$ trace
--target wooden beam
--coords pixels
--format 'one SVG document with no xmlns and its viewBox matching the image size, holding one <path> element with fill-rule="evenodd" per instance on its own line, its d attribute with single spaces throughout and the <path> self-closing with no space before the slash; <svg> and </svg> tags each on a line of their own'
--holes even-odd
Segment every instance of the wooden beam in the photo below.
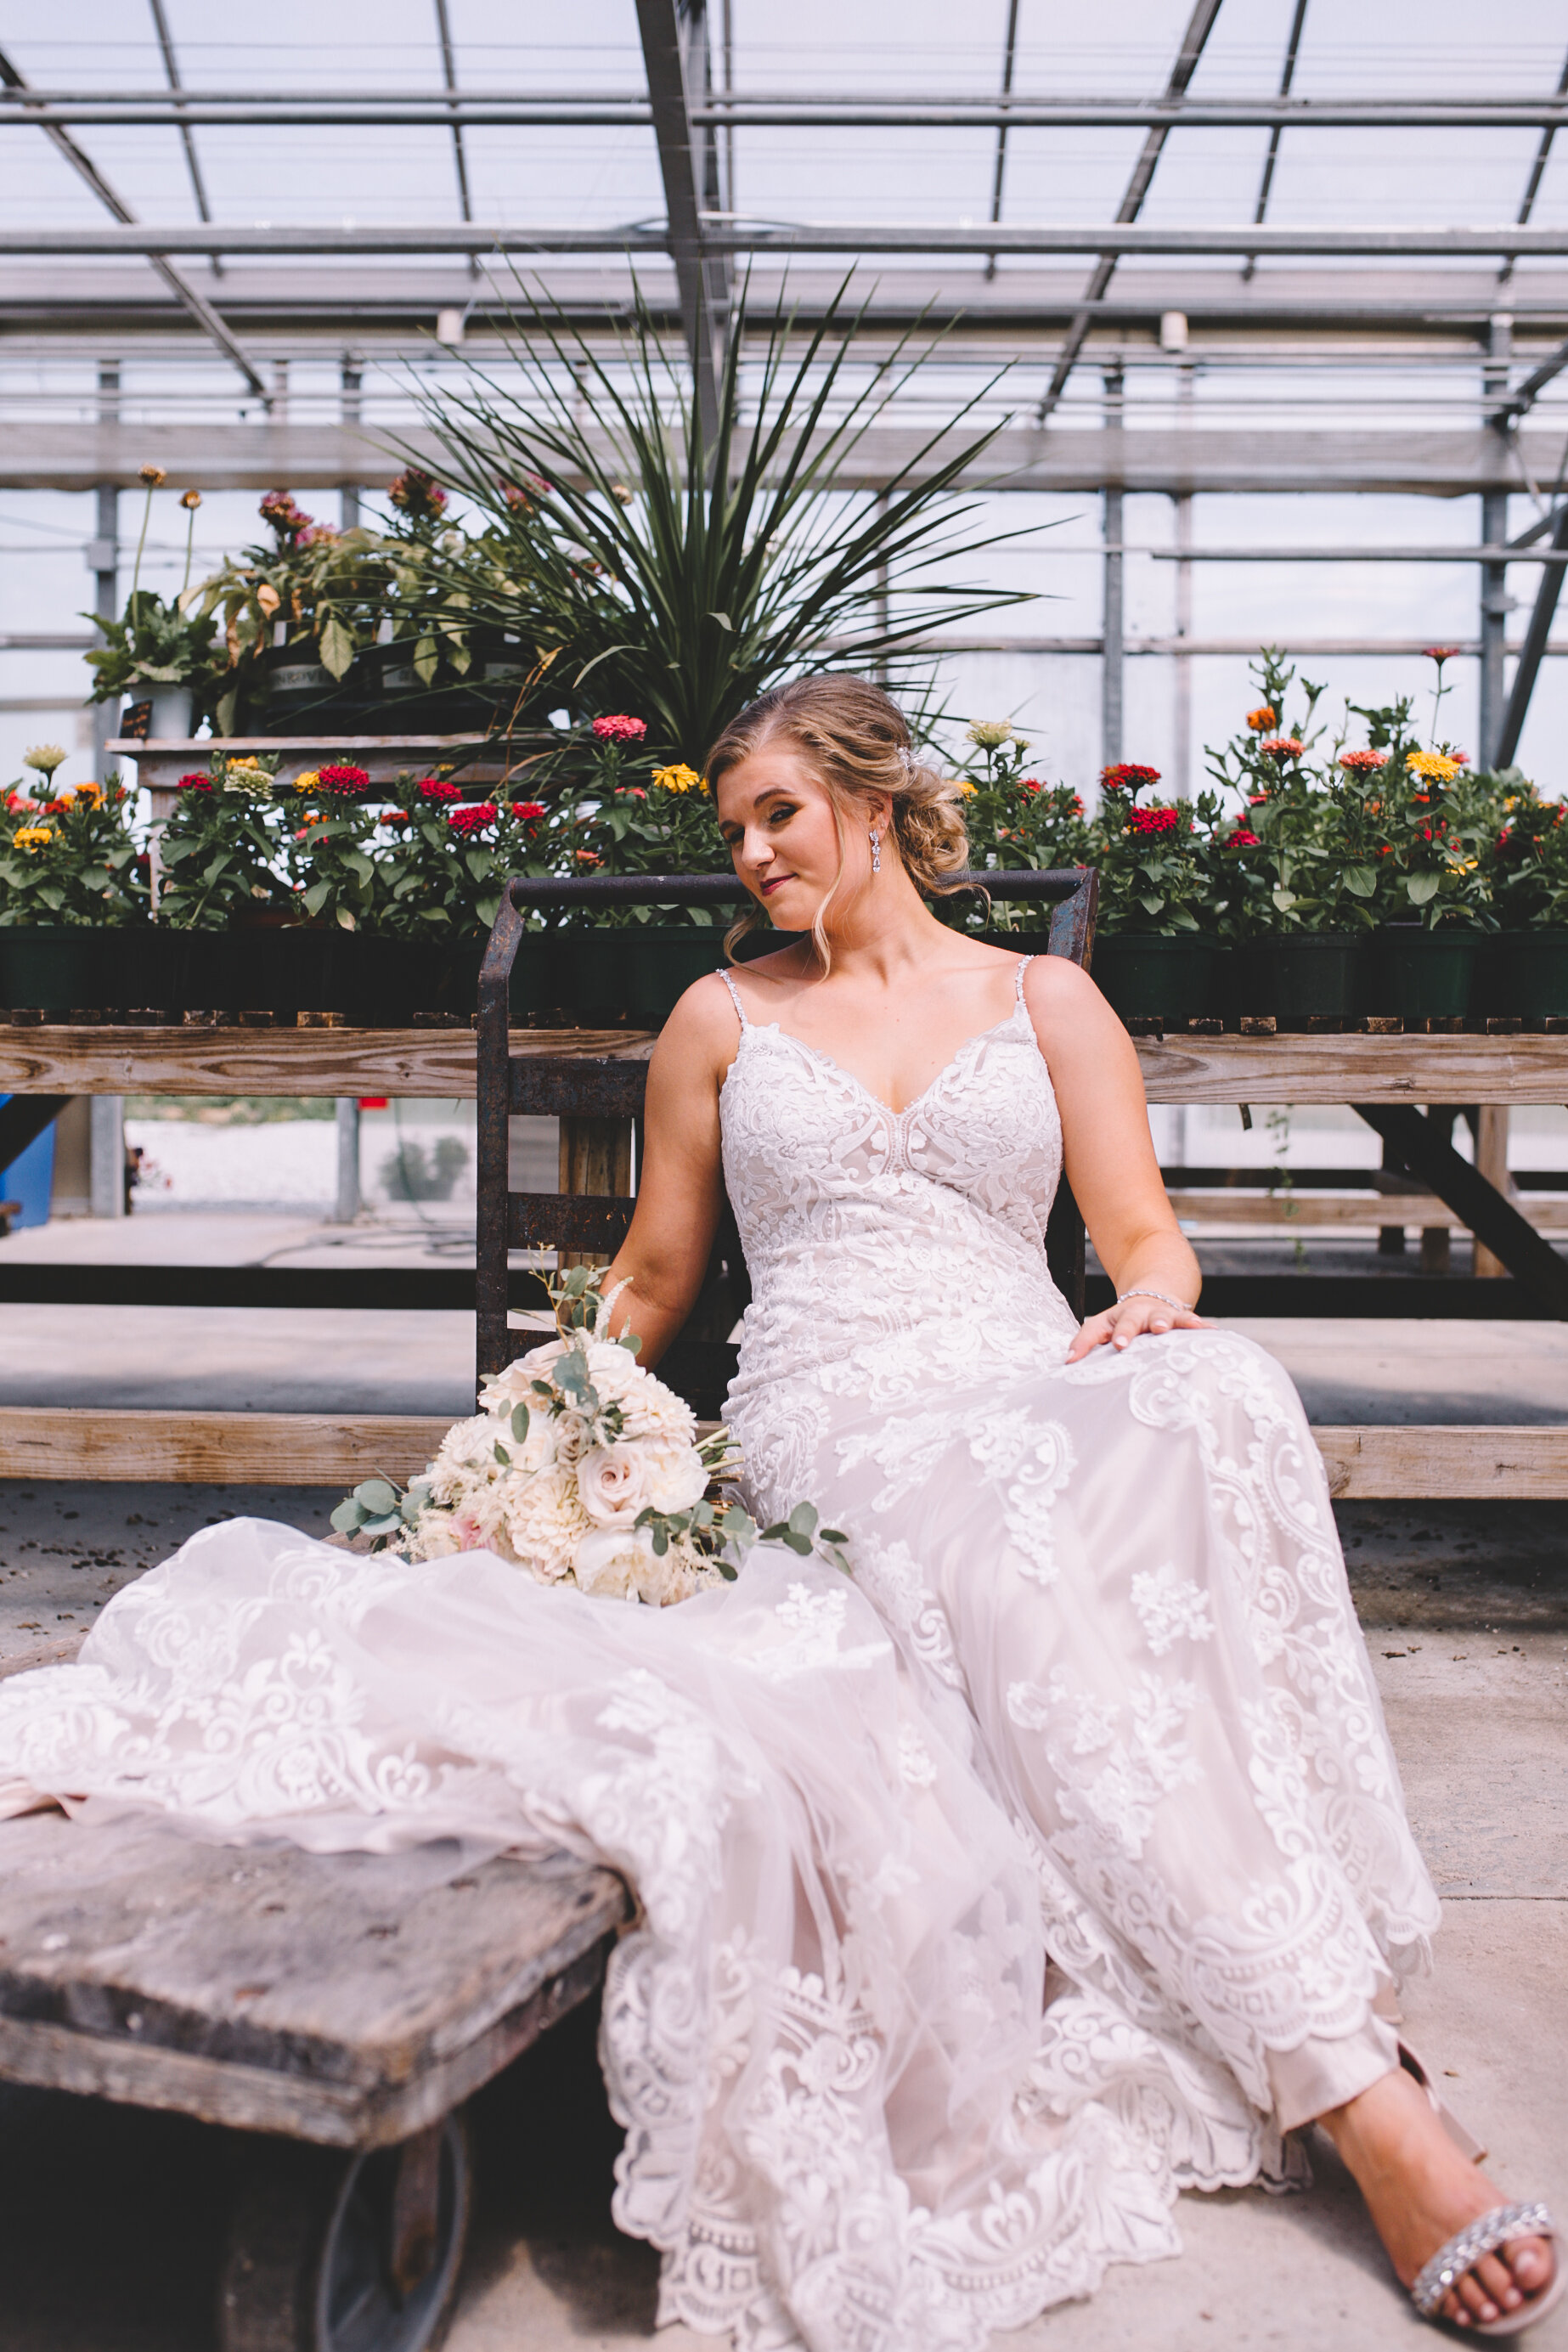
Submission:
<svg viewBox="0 0 1568 2352">
<path fill-rule="evenodd" d="M 1268 1196 L 1236 1192 L 1173 1192 L 1170 1196 L 1172 1208 L 1184 1223 L 1255 1226 L 1288 1230 L 1310 1226 L 1377 1230 L 1394 1223 L 1426 1230 L 1469 1231 L 1468 1225 L 1452 1208 L 1428 1193 L 1331 1195 L 1308 1191 L 1280 1190 Z M 1539 1233 L 1568 1234 L 1568 1200 L 1544 1201 L 1524 1197 L 1513 1203 Z"/>
<path fill-rule="evenodd" d="M 17 1479 L 295 1485 L 343 1489 L 379 1473 L 404 1483 L 426 1466 L 456 1415 L 438 1417 L 361 1414 L 328 1415 L 37 1407 L 0 1407 L 0 1477 Z"/>
<path fill-rule="evenodd" d="M 1335 1499 L 1454 1499 L 1568 1500 L 1568 1427 L 1437 1425 L 1322 1425 L 1312 1429 Z"/>
<path fill-rule="evenodd" d="M 0 1093 L 208 1096 L 408 1097 L 457 1100 L 475 1095 L 475 1038 L 471 1029 L 437 1030 L 82 1026 L 62 1024 L 0 1027 Z M 514 1030 L 510 1040 L 512 1055 L 597 1056 L 646 1060 L 652 1048 L 654 1032 L 618 1029 Z"/>
<path fill-rule="evenodd" d="M 450 1423 L 446 1417 L 191 1412 L 14 1407 L 0 1409 L 0 1477 L 39 1481 L 115 1480 L 226 1485 L 287 1484 L 344 1489 L 378 1472 L 404 1481 L 424 1467 Z M 1490 1496 L 1531 1499 L 1568 1499 L 1568 1427 L 1463 1425 L 1324 1425 L 1313 1429 L 1335 1496 L 1349 1499 L 1437 1499 Z M 517 1332 L 517 1353 L 537 1342 L 538 1333 Z"/>
<path fill-rule="evenodd" d="M 1135 1040 L 1150 1101 L 1238 1104 L 1453 1103 L 1568 1104 L 1568 1035 L 1294 1034 L 1258 1037 L 1227 1034 L 1210 1037 L 1167 1036 Z"/>
</svg>

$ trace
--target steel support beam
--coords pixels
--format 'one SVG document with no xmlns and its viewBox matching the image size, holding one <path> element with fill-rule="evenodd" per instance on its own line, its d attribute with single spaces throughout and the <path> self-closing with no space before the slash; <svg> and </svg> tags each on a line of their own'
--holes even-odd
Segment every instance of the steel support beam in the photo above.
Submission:
<svg viewBox="0 0 1568 2352">
<path fill-rule="evenodd" d="M 1535 601 L 1516 669 L 1494 756 L 1495 764 L 1505 767 L 1514 761 L 1542 659 L 1545 653 L 1563 578 L 1563 566 L 1552 563 L 1542 570 Z M 1560 509 L 1551 540 L 1553 551 L 1568 551 L 1568 506 Z"/>
<path fill-rule="evenodd" d="M 677 274 L 685 337 L 693 374 L 698 415 L 706 446 L 712 447 L 717 429 L 720 385 L 728 329 L 729 290 L 727 264 L 704 250 L 703 194 L 714 152 L 710 133 L 695 133 L 691 121 L 688 47 L 676 0 L 637 0 L 637 14 L 667 210 L 668 248 Z M 699 0 L 686 20 L 698 33 L 706 55 L 705 21 Z M 703 143 L 700 163 L 696 147 L 699 136 Z"/>
<path fill-rule="evenodd" d="M 472 223 L 473 217 L 462 121 L 457 97 L 456 57 L 450 29 L 447 0 L 435 0 L 435 11 L 445 86 L 454 96 L 449 105 L 455 168 L 461 215 L 464 223 Z M 469 256 L 470 274 L 478 274 L 477 257 Z"/>
<path fill-rule="evenodd" d="M 1101 667 L 1102 764 L 1110 767 L 1122 759 L 1124 700 L 1123 643 L 1124 612 L 1124 556 L 1123 493 L 1119 482 L 1106 488 L 1103 498 L 1103 531 L 1104 537 Z M 1124 378 L 1121 369 L 1110 369 L 1105 375 L 1105 415 L 1107 433 L 1121 440 L 1124 394 Z"/>
<path fill-rule="evenodd" d="M 1001 219 L 1009 123 L 1005 116 L 998 131 L 990 215 L 992 221 L 999 223 Z M 1019 0 L 1009 0 L 1002 80 L 1002 92 L 1005 102 L 1011 94 L 1016 58 Z M 985 274 L 988 280 L 995 278 L 997 258 L 994 253 L 988 257 Z"/>
<path fill-rule="evenodd" d="M 1183 97 L 1219 10 L 1221 0 L 1196 0 L 1163 94 L 1167 101 Z M 1118 224 L 1135 223 L 1152 182 L 1169 131 L 1165 127 L 1151 128 L 1116 215 Z M 1071 322 L 1037 414 L 1043 424 L 1057 406 L 1092 325 L 1092 311 L 1082 308 Z M 1115 268 L 1118 249 L 1103 247 L 1085 293 L 1085 304 L 1095 304 L 1103 298 Z"/>
<path fill-rule="evenodd" d="M 143 244 L 139 249 L 195 322 L 237 368 L 250 390 L 266 403 L 265 385 L 252 361 L 216 310 L 168 260 L 165 250 Z M 40 126 L 57 150 L 126 232 L 145 236 L 135 216 L 67 131 L 45 122 Z M 5 54 L 0 51 L 0 83 L 13 92 L 26 93 L 26 82 Z M 210 223 L 202 224 L 207 236 L 216 235 Z M 206 248 L 216 254 L 217 246 Z"/>
<path fill-rule="evenodd" d="M 203 223 L 212 221 L 212 216 L 191 124 L 187 120 L 178 117 L 178 128 L 197 212 Z M 163 5 L 163 0 L 150 0 L 151 11 L 170 89 L 177 93 L 182 88 L 177 58 Z M 215 277 L 223 277 L 223 265 L 218 256 L 213 255 L 210 265 Z"/>
<path fill-rule="evenodd" d="M 952 226 L 877 222 L 733 223 L 718 215 L 699 215 L 688 224 L 686 248 L 708 261 L 742 253 L 1075 256 L 1096 254 L 1113 260 L 1136 256 L 1397 257 L 1489 257 L 1510 248 L 1526 257 L 1560 259 L 1568 255 L 1568 222 L 1520 230 L 1510 224 L 1435 229 L 1412 226 L 1344 227 L 1253 223 L 1171 226 L 1141 223 Z M 134 257 L 158 260 L 166 255 L 310 256 L 515 254 L 665 254 L 673 232 L 636 224 L 582 228 L 555 225 L 425 223 L 254 226 L 203 224 L 142 225 L 120 215 L 118 226 L 39 225 L 0 228 L 0 255 Z M 1088 310 L 1100 297 L 1085 292 L 1077 308 Z M 203 299 L 186 286 L 182 296 L 188 307 Z M 668 11 L 671 0 L 644 0 Z"/>
<path fill-rule="evenodd" d="M 1529 223 L 1553 141 L 1556 124 L 1549 123 L 1543 127 L 1517 218 L 1521 226 Z M 1506 283 L 1512 278 L 1515 257 L 1510 253 L 1505 259 L 1499 274 L 1499 284 Z M 1560 100 L 1568 95 L 1568 58 L 1565 58 L 1559 81 L 1557 94 Z"/>
<path fill-rule="evenodd" d="M 1289 95 L 1303 30 L 1308 0 L 1296 0 L 1291 26 L 1289 34 L 1279 88 L 1281 101 Z M 1283 125 L 1275 123 L 1270 130 L 1254 217 L 1258 226 L 1265 222 Z M 1249 256 L 1242 272 L 1244 279 L 1250 281 L 1256 271 L 1256 256 Z"/>
<path fill-rule="evenodd" d="M 1206 98 L 1203 100 L 1061 98 L 1005 91 L 998 99 L 942 95 L 894 98 L 708 90 L 689 108 L 694 129 L 737 127 L 1052 130 L 1068 128 L 1274 130 L 1356 129 L 1540 130 L 1548 135 L 1568 125 L 1567 82 L 1555 97 L 1390 99 Z M 448 90 L 444 94 L 317 90 L 230 92 L 181 88 L 178 98 L 160 89 L 118 95 L 34 88 L 28 94 L 28 120 L 61 127 L 647 127 L 654 118 L 642 92 L 531 93 Z M 22 116 L 0 91 L 0 127 Z"/>
<path fill-rule="evenodd" d="M 1518 473 L 1504 438 L 1486 428 L 1442 434 L 1311 431 L 1054 429 L 1006 426 L 987 450 L 974 486 L 1078 494 L 1111 487 L 1130 492 L 1187 493 L 1337 490 L 1457 497 L 1517 484 Z M 265 489 L 285 479 L 300 493 L 355 484 L 380 488 L 404 460 L 364 433 L 341 425 L 258 421 L 251 424 L 183 424 L 165 432 L 159 452 L 172 477 L 199 489 Z M 147 448 L 144 428 L 127 423 L 61 419 L 9 421 L 0 437 L 0 489 L 89 490 L 100 482 L 135 488 Z M 846 455 L 836 477 L 843 488 L 877 491 L 911 465 L 918 475 L 947 454 L 943 440 L 925 454 L 927 435 L 917 425 L 870 429 Z M 1478 562 L 1482 550 L 1411 549 L 1291 550 L 1291 558 Z M 1536 478 L 1551 478 L 1562 450 L 1559 438 L 1532 435 L 1522 452 Z M 1279 561 L 1279 551 L 1193 550 L 1193 560 Z M 399 443 L 421 464 L 439 457 L 434 444 L 415 429 Z M 1548 572 L 1561 572 L 1561 551 L 1553 549 Z"/>
<path fill-rule="evenodd" d="M 1488 562 L 1482 567 L 1479 587 L 1479 629 L 1480 644 L 1478 760 L 1482 767 L 1492 766 L 1504 716 L 1506 617 L 1510 608 L 1506 562 Z M 1483 390 L 1488 401 L 1507 391 L 1512 321 L 1501 314 L 1492 320 L 1489 332 L 1489 359 L 1483 373 Z M 1501 486 L 1482 494 L 1479 531 L 1483 546 L 1491 547 L 1507 539 L 1509 491 Z"/>
</svg>

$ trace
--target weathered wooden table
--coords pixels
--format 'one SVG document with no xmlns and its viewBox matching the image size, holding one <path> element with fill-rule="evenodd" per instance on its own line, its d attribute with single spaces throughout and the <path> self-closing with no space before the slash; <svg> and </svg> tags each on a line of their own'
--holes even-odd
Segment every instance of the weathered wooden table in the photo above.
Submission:
<svg viewBox="0 0 1568 2352">
<path fill-rule="evenodd" d="M 471 2161 L 463 2104 L 600 1983 L 608 1951 L 631 1913 L 626 1886 L 615 1874 L 563 1853 L 465 1866 L 450 1844 L 385 1856 L 196 1844 L 154 1823 L 76 1824 L 53 1812 L 0 1823 L 0 2079 L 186 2115 L 247 2135 L 220 2276 L 220 2352 L 419 2352 L 437 2341 L 455 2294 L 471 2203 Z"/>
</svg>

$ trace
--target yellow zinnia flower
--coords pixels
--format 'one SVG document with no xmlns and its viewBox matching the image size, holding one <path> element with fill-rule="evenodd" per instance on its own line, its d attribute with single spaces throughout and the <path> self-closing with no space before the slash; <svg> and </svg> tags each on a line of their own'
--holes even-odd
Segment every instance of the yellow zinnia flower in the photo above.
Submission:
<svg viewBox="0 0 1568 2352">
<path fill-rule="evenodd" d="M 705 789 L 700 776 L 694 769 L 684 763 L 678 762 L 656 771 L 652 780 L 655 786 L 671 792 L 683 793 L 695 789 L 700 790 Z"/>
<path fill-rule="evenodd" d="M 294 789 L 302 793 L 307 793 L 316 791 L 320 782 L 319 772 L 308 771 L 300 773 L 294 781 Z"/>
<path fill-rule="evenodd" d="M 19 829 L 14 836 L 15 845 L 19 847 L 33 850 L 46 845 L 55 837 L 52 829 L 43 826 L 26 826 Z"/>
<path fill-rule="evenodd" d="M 1408 772 L 1422 778 L 1445 783 L 1452 781 L 1460 772 L 1460 762 L 1443 754 L 1431 752 L 1418 751 L 1408 755 L 1405 764 Z"/>
</svg>

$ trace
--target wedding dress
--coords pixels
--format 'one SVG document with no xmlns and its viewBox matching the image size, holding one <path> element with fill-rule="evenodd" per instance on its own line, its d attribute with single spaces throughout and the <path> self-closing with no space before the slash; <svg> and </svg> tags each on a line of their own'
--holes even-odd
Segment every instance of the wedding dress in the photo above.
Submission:
<svg viewBox="0 0 1568 2352">
<path fill-rule="evenodd" d="M 661 2314 L 759 2352 L 964 2352 L 1097 2284 L 1107 2264 L 1175 2253 L 1175 2192 L 1300 2174 L 1287 2129 L 1373 2081 L 1393 2061 L 1392 1994 L 1436 1922 L 1344 1579 L 1321 1465 L 1289 1381 L 1256 1346 L 1218 1331 L 1152 1336 L 1066 1366 L 1074 1318 L 1047 1276 L 1042 1239 L 1062 1152 L 1055 1097 L 1022 996 L 897 1116 L 822 1052 L 745 1016 L 721 1097 L 724 1168 L 754 1286 L 730 1411 L 763 1515 L 808 1496 L 850 1535 L 854 1576 L 760 1546 L 735 1584 L 662 1612 L 541 1586 L 486 1552 L 419 1565 L 346 1555 L 279 1525 L 245 1519 L 207 1529 L 112 1601 L 76 1663 L 0 1685 L 0 1809 L 57 1799 L 90 1818 L 152 1807 L 194 1835 L 363 1850 L 457 1834 L 518 1850 L 570 1841 L 626 1874 L 641 1910 L 610 1962 L 600 2042 L 611 2102 L 627 2134 L 614 2210 L 620 2226 L 663 2250 Z"/>
</svg>

